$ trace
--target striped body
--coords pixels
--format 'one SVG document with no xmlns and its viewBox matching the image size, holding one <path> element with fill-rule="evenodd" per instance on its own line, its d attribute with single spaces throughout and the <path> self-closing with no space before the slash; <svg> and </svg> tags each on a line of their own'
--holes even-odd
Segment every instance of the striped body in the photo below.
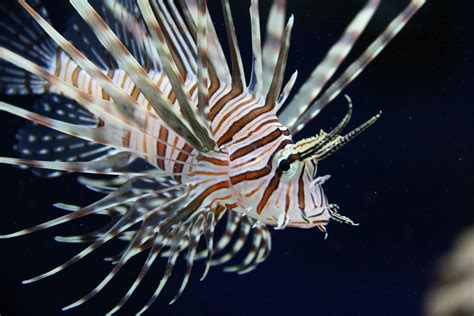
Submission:
<svg viewBox="0 0 474 316">
<path fill-rule="evenodd" d="M 331 177 L 318 175 L 317 165 L 359 135 L 379 119 L 380 113 L 348 133 L 341 135 L 352 115 L 352 102 L 347 95 L 348 113 L 334 129 L 297 142 L 292 138 L 346 87 L 381 51 L 423 4 L 423 0 L 412 0 L 408 6 L 346 71 L 330 85 L 328 83 L 347 56 L 377 10 L 380 0 L 369 0 L 290 102 L 286 103 L 296 82 L 297 71 L 284 83 L 294 16 L 286 24 L 286 0 L 274 0 L 268 20 L 267 35 L 262 46 L 258 0 L 251 0 L 250 11 L 253 53 L 251 79 L 247 83 L 229 0 L 222 0 L 223 16 L 229 44 L 229 59 L 225 54 L 204 0 L 136 0 L 102 0 L 94 7 L 84 0 L 70 0 L 78 15 L 69 31 L 75 38 L 72 42 L 51 26 L 45 10 L 37 0 L 31 5 L 19 0 L 33 25 L 25 24 L 14 16 L 10 22 L 16 27 L 4 27 L 10 37 L 0 37 L 0 88 L 6 94 L 43 93 L 34 112 L 0 101 L 0 110 L 34 122 L 18 133 L 20 158 L 0 157 L 2 163 L 56 171 L 44 174 L 51 177 L 67 172 L 114 176 L 101 179 L 80 177 L 79 182 L 90 189 L 105 194 L 102 199 L 88 206 L 56 204 L 58 208 L 68 211 L 66 215 L 12 234 L 0 235 L 0 239 L 20 236 L 49 228 L 90 215 L 106 215 L 112 218 L 109 226 L 88 234 L 56 238 L 58 242 L 91 243 L 88 247 L 59 267 L 24 282 L 31 283 L 58 273 L 88 255 L 112 239 L 125 240 L 126 248 L 112 259 L 113 269 L 93 291 L 63 310 L 79 306 L 99 293 L 119 272 L 130 259 L 143 252 L 149 253 L 134 283 L 109 314 L 117 313 L 133 294 L 157 258 L 167 257 L 166 270 L 151 298 L 138 314 L 145 312 L 157 299 L 167 282 L 180 255 L 185 252 L 186 270 L 182 284 L 173 302 L 184 292 L 195 260 L 204 259 L 206 263 L 203 279 L 212 265 L 226 264 L 246 248 L 246 253 L 239 263 L 226 267 L 226 271 L 249 273 L 267 258 L 271 249 L 271 237 L 268 226 L 283 230 L 287 227 L 317 228 L 327 235 L 326 227 L 331 220 L 347 224 L 358 225 L 339 213 L 337 205 L 329 203 L 322 186 Z M 228 214 L 223 233 L 215 237 L 215 227 Z M 88 26 L 96 38 L 82 32 Z M 205 247 L 199 250 L 200 238 L 206 239 Z"/>
<path fill-rule="evenodd" d="M 234 211 L 246 214 L 269 225 L 277 225 L 283 209 L 286 214 L 295 219 L 295 225 L 311 227 L 316 224 L 326 224 L 330 217 L 324 213 L 328 205 L 321 186 L 317 185 L 309 196 L 302 193 L 307 181 L 311 182 L 315 173 L 313 163 L 306 166 L 306 170 L 301 170 L 298 182 L 293 186 L 283 179 L 278 195 L 273 195 L 269 188 L 275 166 L 275 155 L 293 143 L 289 130 L 279 123 L 276 113 L 273 109 L 265 110 L 265 101 L 247 90 L 231 98 L 227 96 L 233 91 L 224 83 L 220 83 L 219 88 L 210 98 L 211 127 L 218 146 L 222 148 L 222 152 L 196 157 L 197 152 L 178 135 L 163 124 L 144 125 L 150 134 L 159 136 L 160 140 L 178 147 L 181 151 L 160 143 L 142 133 L 132 132 L 124 142 L 124 146 L 131 148 L 134 152 L 143 153 L 143 158 L 152 165 L 165 171 L 194 174 L 185 177 L 182 182 L 204 181 L 198 191 L 206 194 L 201 207 L 206 208 L 213 204 L 219 203 L 227 205 Z M 110 97 L 96 81 L 76 64 L 67 54 L 60 50 L 55 58 L 53 72 L 62 80 L 91 95 L 110 101 Z M 119 69 L 103 71 L 116 84 L 148 111 L 152 110 L 151 106 L 125 71 Z M 178 105 L 168 78 L 164 72 L 149 70 L 148 75 L 164 95 L 179 109 Z M 308 225 L 299 215 L 299 209 L 305 205 L 312 205 L 318 212 L 312 215 L 315 219 L 314 224 Z M 193 100 L 197 102 L 197 85 L 196 78 L 189 78 L 184 85 Z M 223 99 L 226 107 L 219 107 Z M 177 180 L 182 181 L 181 176 L 176 176 Z M 168 159 L 154 159 L 158 156 Z M 266 207 L 267 203 L 276 207 Z M 55 93 L 53 85 L 50 91 Z M 196 166 L 187 165 L 179 162 L 191 164 Z"/>
</svg>

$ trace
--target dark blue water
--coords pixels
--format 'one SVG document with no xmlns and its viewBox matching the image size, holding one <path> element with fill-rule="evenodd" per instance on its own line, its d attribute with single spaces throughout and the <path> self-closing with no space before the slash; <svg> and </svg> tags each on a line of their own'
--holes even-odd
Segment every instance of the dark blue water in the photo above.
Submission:
<svg viewBox="0 0 474 316">
<path fill-rule="evenodd" d="M 204 266 L 197 264 L 193 278 L 181 299 L 170 308 L 167 303 L 173 296 L 181 281 L 179 277 L 173 278 L 163 296 L 149 315 L 237 316 L 252 315 L 421 315 L 425 291 L 431 284 L 436 261 L 448 249 L 454 238 L 462 229 L 474 224 L 473 199 L 473 144 L 474 34 L 471 20 L 474 13 L 472 1 L 430 1 L 381 55 L 347 90 L 355 105 L 352 129 L 380 110 L 384 113 L 382 119 L 363 135 L 320 165 L 320 172 L 333 175 L 325 187 L 329 200 L 341 206 L 341 212 L 360 222 L 359 228 L 331 223 L 327 240 L 316 230 L 289 229 L 273 232 L 273 249 L 270 258 L 254 272 L 243 277 L 213 269 L 204 283 L 197 278 Z M 0 241 L 0 315 L 58 315 L 61 308 L 87 293 L 111 268 L 101 258 L 114 252 L 114 246 L 105 249 L 59 275 L 33 285 L 23 286 L 20 281 L 43 272 L 61 263 L 80 250 L 81 246 L 55 243 L 52 238 L 59 234 L 71 234 L 101 225 L 92 219 L 17 239 Z M 30 173 L 7 166 L 0 166 L 2 190 L 0 233 L 12 232 L 64 214 L 50 206 L 56 202 L 88 204 L 99 197 L 77 184 L 73 175 L 51 180 L 34 177 Z M 365 1 L 300 1 L 291 2 L 290 7 L 296 18 L 288 67 L 289 74 L 296 68 L 300 73 L 300 85 Z M 143 257 L 136 260 L 99 296 L 70 315 L 101 315 L 118 301 L 129 282 L 134 279 Z M 385 1 L 353 54 L 351 61 L 382 30 L 408 1 Z M 339 98 L 298 136 L 310 136 L 337 123 L 346 109 L 343 98 Z M 232 1 L 246 66 L 250 68 L 248 1 Z M 17 155 L 12 149 L 15 132 L 24 122 L 1 113 L 1 154 L 7 156 Z M 162 266 L 158 266 L 123 314 L 130 315 L 145 303 L 159 278 Z M 55 24 L 62 29 L 72 12 L 67 2 L 49 0 L 47 4 Z M 6 100 L 27 108 L 35 98 L 17 97 Z M 211 1 L 211 10 L 219 15 L 218 1 Z M 217 28 L 222 29 L 221 17 L 216 17 Z M 262 8 L 268 9 L 270 1 L 263 1 Z"/>
</svg>

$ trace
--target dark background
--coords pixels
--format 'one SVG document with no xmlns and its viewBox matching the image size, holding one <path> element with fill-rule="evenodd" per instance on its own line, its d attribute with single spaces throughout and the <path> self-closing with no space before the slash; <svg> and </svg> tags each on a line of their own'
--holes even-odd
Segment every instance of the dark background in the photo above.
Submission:
<svg viewBox="0 0 474 316">
<path fill-rule="evenodd" d="M 167 305 L 182 280 L 175 276 L 149 315 L 413 315 L 421 315 L 424 295 L 432 282 L 437 259 L 447 250 L 457 234 L 473 223 L 473 112 L 474 36 L 472 20 L 474 13 L 472 1 L 429 1 L 401 33 L 368 69 L 346 90 L 355 104 L 352 129 L 380 110 L 384 112 L 382 119 L 362 136 L 320 165 L 320 173 L 333 175 L 325 187 L 329 200 L 340 205 L 342 213 L 360 222 L 359 228 L 331 223 L 327 240 L 316 230 L 289 229 L 273 232 L 273 249 L 270 258 L 253 273 L 243 276 L 223 273 L 216 267 L 204 282 L 197 281 L 203 264 L 196 265 L 192 279 L 181 299 L 171 307 Z M 52 239 L 55 235 L 73 233 L 99 225 L 96 219 L 81 221 L 26 237 L 0 241 L 0 315 L 55 315 L 60 313 L 60 308 L 83 296 L 100 281 L 111 267 L 100 258 L 114 253 L 114 244 L 55 277 L 29 286 L 20 285 L 20 281 L 55 267 L 80 250 L 82 246 L 55 243 Z M 73 176 L 50 180 L 33 177 L 30 173 L 7 166 L 0 166 L 2 190 L 0 233 L 12 232 L 63 214 L 50 206 L 55 202 L 86 204 L 98 198 L 76 183 Z M 287 76 L 298 68 L 300 85 L 365 2 L 363 1 L 290 1 L 289 9 L 296 17 Z M 70 315 L 99 315 L 109 310 L 119 299 L 139 269 L 140 260 L 134 260 L 119 278 L 99 296 Z M 408 2 L 400 0 L 384 2 L 349 60 L 353 60 Z M 251 52 L 247 1 L 232 1 L 245 64 L 249 70 Z M 308 136 L 335 125 L 345 112 L 344 100 L 340 97 L 298 136 Z M 1 113 L 1 154 L 7 156 L 17 155 L 12 149 L 15 131 L 24 122 Z M 66 1 L 45 1 L 55 25 L 62 29 L 73 12 Z M 160 276 L 157 268 L 123 314 L 131 314 L 147 300 Z M 217 29 L 223 29 L 218 3 L 213 0 L 209 4 L 216 17 Z M 34 98 L 7 98 L 15 104 L 28 107 Z M 262 14 L 267 12 L 271 1 L 262 1 Z"/>
</svg>

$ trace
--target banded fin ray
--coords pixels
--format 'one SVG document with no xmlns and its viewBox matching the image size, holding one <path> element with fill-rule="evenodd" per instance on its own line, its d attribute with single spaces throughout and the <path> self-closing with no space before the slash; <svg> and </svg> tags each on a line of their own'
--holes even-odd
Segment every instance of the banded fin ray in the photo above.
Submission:
<svg viewBox="0 0 474 316">
<path fill-rule="evenodd" d="M 253 59 L 252 68 L 252 78 L 249 87 L 251 91 L 255 90 L 259 95 L 263 95 L 263 70 L 262 51 L 261 28 L 260 24 L 259 1 L 257 0 L 251 0 L 250 12 L 251 20 L 252 44 Z"/>
<path fill-rule="evenodd" d="M 249 234 L 251 230 L 253 223 L 245 218 L 241 218 L 239 227 L 240 231 L 236 240 L 229 251 L 225 253 L 221 256 L 212 260 L 211 265 L 215 266 L 224 264 L 228 262 L 237 255 L 244 246 L 250 234 Z"/>
<path fill-rule="evenodd" d="M 185 121 L 174 109 L 170 103 L 155 86 L 147 74 L 124 46 L 105 22 L 87 1 L 83 1 L 71 0 L 71 3 L 77 11 L 89 25 L 100 41 L 113 56 L 121 67 L 129 76 L 140 89 L 143 94 L 153 107 L 158 115 L 167 123 L 192 146 L 200 151 L 205 152 L 209 150 L 199 139 L 195 133 L 198 125 L 194 124 L 193 118 L 187 117 L 189 121 Z"/>
<path fill-rule="evenodd" d="M 237 229 L 240 220 L 240 216 L 237 215 L 232 212 L 227 212 L 227 220 L 226 227 L 223 234 L 217 243 L 213 251 L 216 253 L 222 251 L 231 241 L 232 237 Z M 200 252 L 197 256 L 198 259 L 203 259 L 205 256 L 205 252 Z"/>
<path fill-rule="evenodd" d="M 263 237 L 262 234 L 262 230 L 258 229 L 257 230 L 256 227 L 253 229 L 252 240 L 252 244 L 249 252 L 248 253 L 240 263 L 224 268 L 225 273 L 226 272 L 231 272 L 242 271 L 254 261 L 257 255 L 258 250 L 260 249 Z"/>
<path fill-rule="evenodd" d="M 295 71 L 290 78 L 284 87 L 277 101 L 277 104 L 274 111 L 278 112 L 282 107 L 283 106 L 293 90 L 295 84 L 298 77 L 298 71 Z"/>
<path fill-rule="evenodd" d="M 197 22 L 197 37 L 198 59 L 197 82 L 198 80 L 198 112 L 201 119 L 206 125 L 209 131 L 211 123 L 209 119 L 209 98 L 210 100 L 208 83 L 209 79 L 208 62 L 208 42 L 207 11 L 207 0 L 198 0 L 198 5 L 199 13 Z"/>
<path fill-rule="evenodd" d="M 132 227 L 137 223 L 144 222 L 158 213 L 164 210 L 171 205 L 178 204 L 187 195 L 183 193 L 182 195 L 165 203 L 154 209 L 146 211 L 145 212 L 138 207 L 133 206 L 128 209 L 126 214 L 118 219 L 104 234 L 90 245 L 66 262 L 49 271 L 34 278 L 24 281 L 24 283 L 32 283 L 51 276 L 60 272 L 75 263 L 76 263 L 95 251 L 100 247 L 109 241 L 119 236 Z M 135 204 L 139 201 L 141 196 L 134 198 Z M 151 193 L 144 193 L 143 196 L 149 196 Z M 78 212 L 75 212 L 68 216 L 70 217 Z M 91 214 L 77 214 L 83 216 Z M 127 193 L 125 189 L 122 193 Z"/>
<path fill-rule="evenodd" d="M 162 66 L 160 58 L 156 53 L 152 47 L 152 42 L 150 37 L 146 30 L 146 27 L 141 18 L 137 5 L 132 1 L 128 1 L 104 0 L 100 12 L 104 19 L 118 37 L 124 44 L 128 48 L 130 52 L 140 64 L 143 68 L 158 71 L 162 71 Z M 99 47 L 102 47 L 95 36 L 93 36 Z M 82 23 L 85 24 L 84 20 L 81 19 Z"/>
<path fill-rule="evenodd" d="M 203 121 L 197 115 L 196 106 L 192 102 L 187 91 L 184 90 L 183 85 L 184 79 L 180 75 L 176 64 L 173 60 L 170 49 L 166 41 L 161 27 L 157 20 L 150 3 L 149 0 L 138 0 L 138 5 L 145 21 L 152 35 L 155 46 L 159 53 L 163 62 L 164 68 L 167 73 L 181 109 L 181 112 L 189 123 L 199 139 L 208 150 L 215 148 L 215 141 L 210 137 L 210 132 Z"/>
<path fill-rule="evenodd" d="M 106 44 L 110 44 L 108 50 L 121 66 L 125 66 L 124 70 L 130 72 L 136 84 L 140 86 L 141 90 L 155 109 L 158 116 L 173 130 L 195 148 L 203 149 L 201 143 L 191 131 L 186 122 L 181 117 L 171 106 L 168 100 L 164 99 L 154 86 L 149 77 L 145 74 L 143 69 L 113 33 L 101 18 L 102 26 L 106 27 L 106 37 L 113 42 L 106 41 Z M 100 83 L 100 84 L 112 98 L 122 113 L 123 119 L 127 121 L 131 116 L 132 120 L 136 115 L 134 110 L 140 108 L 133 99 L 114 84 L 104 73 L 73 46 L 62 36 L 45 20 L 32 9 L 24 0 L 20 0 L 20 4 L 27 10 L 40 25 L 56 42 L 60 47 L 68 53 L 79 66 Z M 87 12 L 96 11 L 87 3 L 83 3 Z M 124 55 L 117 51 L 117 47 L 121 47 L 126 54 Z M 82 3 L 77 3 L 80 7 Z"/>
<path fill-rule="evenodd" d="M 186 189 L 186 185 L 176 185 L 165 188 L 162 188 L 153 192 L 146 192 L 136 195 L 133 192 L 136 186 L 144 177 L 139 177 L 129 180 L 117 190 L 113 192 L 96 202 L 88 206 L 80 208 L 80 209 L 65 215 L 36 226 L 18 231 L 18 232 L 5 235 L 0 235 L 0 239 L 12 238 L 29 234 L 54 227 L 92 214 L 99 213 L 105 210 L 127 203 L 139 200 L 154 194 L 162 194 L 168 191 L 178 189 Z"/>
<path fill-rule="evenodd" d="M 153 237 L 153 241 L 152 246 L 139 274 L 127 292 L 108 314 L 114 314 L 122 308 L 128 301 L 145 277 L 149 270 L 164 247 L 168 246 L 172 239 L 176 233 L 179 227 L 175 227 L 165 238 L 163 235 L 155 234 Z"/>
<path fill-rule="evenodd" d="M 231 85 L 232 81 L 231 71 L 230 70 L 221 44 L 216 32 L 212 18 L 207 8 L 206 14 L 208 34 L 208 52 L 209 56 L 208 61 L 212 65 L 219 80 L 221 82 L 227 85 Z M 197 57 L 197 47 L 195 43 L 197 42 L 198 5 L 197 0 L 178 0 L 188 26 L 185 30 L 189 29 L 188 41 L 193 43 L 194 51 Z M 180 15 L 175 4 L 175 0 L 167 0 L 174 13 L 178 20 L 181 20 Z M 183 23 L 179 24 L 183 26 Z"/>
<path fill-rule="evenodd" d="M 104 100 L 86 93 L 72 86 L 71 84 L 66 82 L 22 57 L 4 48 L 0 48 L 0 59 L 3 59 L 36 75 L 46 79 L 50 84 L 58 89 L 68 97 L 81 103 L 81 105 L 103 120 L 104 126 L 98 126 L 90 131 L 94 131 L 111 129 L 120 130 L 123 137 L 121 142 L 116 139 L 114 143 L 109 136 L 108 140 L 97 140 L 97 142 L 114 147 L 119 147 L 123 144 L 123 140 L 129 138 L 127 135 L 133 132 L 137 133 L 142 137 L 154 138 L 158 142 L 163 144 L 163 141 L 150 134 L 149 127 L 161 123 L 156 121 L 156 117 L 148 116 L 146 110 L 141 107 L 133 111 L 136 113 L 135 123 L 140 124 L 131 124 L 127 121 L 124 122 L 120 119 L 121 115 L 116 113 L 115 108 L 116 103 Z M 69 124 L 70 128 L 68 133 L 60 129 L 64 133 L 89 140 L 91 136 L 85 136 L 93 133 L 80 134 L 80 132 L 74 133 L 74 125 Z M 167 146 L 174 147 L 174 145 L 165 142 Z M 48 126 L 58 130 L 58 126 L 54 127 Z M 105 131 L 101 134 L 107 136 Z M 87 131 L 84 128 L 78 130 Z M 19 112 L 11 112 L 14 114 Z M 130 148 L 126 144 L 126 148 Z"/>
<path fill-rule="evenodd" d="M 230 5 L 229 0 L 221 0 L 222 5 L 225 24 L 230 50 L 232 70 L 232 88 L 241 91 L 246 87 L 245 71 L 243 66 L 241 54 L 236 33 L 235 26 L 233 20 L 232 13 Z"/>
<path fill-rule="evenodd" d="M 111 28 L 120 40 L 142 67 L 148 70 L 161 71 L 162 69 L 160 58 L 152 48 L 151 40 L 135 4 L 131 1 L 102 0 L 100 1 L 91 1 L 94 7 Z M 80 51 L 91 61 L 103 70 L 109 70 L 118 69 L 119 66 L 111 54 L 102 46 L 97 38 L 84 20 L 78 15 L 74 15 L 69 22 L 69 26 L 65 32 L 65 37 Z"/>
<path fill-rule="evenodd" d="M 177 66 L 184 80 L 189 79 L 194 79 L 197 72 L 197 61 L 195 55 L 193 55 L 190 48 L 185 41 L 181 32 L 178 28 L 172 15 L 167 6 L 163 0 L 160 0 L 156 2 L 151 2 L 154 8 L 154 12 L 156 16 L 160 21 L 162 25 L 162 30 L 173 56 L 173 59 Z"/>
<path fill-rule="evenodd" d="M 236 272 L 239 274 L 246 274 L 251 272 L 256 269 L 258 265 L 265 261 L 268 257 L 271 251 L 272 246 L 271 241 L 271 235 L 269 230 L 266 225 L 261 225 L 255 228 L 258 232 L 254 233 L 253 245 L 251 249 L 246 258 L 239 266 L 236 266 Z M 255 237 L 257 234 L 262 237 Z"/>
<path fill-rule="evenodd" d="M 347 69 L 325 92 L 319 99 L 315 101 L 305 113 L 299 118 L 297 122 L 291 130 L 296 133 L 300 131 L 304 125 L 305 125 L 317 115 L 321 112 L 323 108 L 338 96 L 345 87 L 349 84 L 374 60 L 395 36 L 400 32 L 415 13 L 422 7 L 426 0 L 412 0 L 408 6 L 402 11 L 372 43 L 362 54 L 359 58 L 354 61 Z"/>
<path fill-rule="evenodd" d="M 380 53 L 388 44 L 403 28 L 411 18 L 424 4 L 426 0 L 411 0 L 408 5 L 369 46 L 343 73 L 334 83 L 330 85 L 320 97 L 316 99 L 304 113 L 295 117 L 291 117 L 291 114 L 287 116 L 282 114 L 281 117 L 287 122 L 286 117 L 291 118 L 288 127 L 294 136 L 305 127 L 304 126 L 318 115 L 322 109 L 338 96 L 344 88 L 354 80 Z M 367 9 L 372 5 L 373 0 L 370 0 Z"/>
<path fill-rule="evenodd" d="M 211 264 L 212 259 L 214 251 L 214 245 L 215 227 L 222 217 L 226 211 L 225 207 L 221 206 L 216 208 L 216 215 L 212 212 L 209 213 L 206 219 L 205 226 L 204 235 L 206 242 L 207 248 L 203 251 L 207 254 L 206 259 L 206 263 L 204 271 L 201 277 L 200 281 L 203 281 L 207 276 L 210 270 Z"/>
<path fill-rule="evenodd" d="M 64 311 L 74 308 L 83 304 L 91 299 L 104 289 L 109 283 L 120 271 L 130 259 L 143 251 L 142 247 L 142 241 L 150 229 L 150 223 L 147 223 L 147 220 L 144 220 L 140 227 L 134 234 L 127 246 L 120 256 L 110 272 L 106 276 L 94 289 L 82 298 L 71 304 L 63 308 L 63 312 Z M 96 240 L 100 240 L 100 236 L 99 238 Z"/>
<path fill-rule="evenodd" d="M 89 59 L 67 40 L 40 15 L 30 6 L 23 0 L 20 0 L 20 3 L 44 31 L 55 41 L 58 46 L 70 56 L 77 65 L 95 79 L 106 92 L 110 95 L 116 106 L 120 117 L 126 122 L 140 126 L 140 123 L 135 122 L 137 114 L 135 111 L 140 108 L 136 102 L 120 88 L 107 76 L 103 73 L 101 69 L 92 62 Z"/>
<path fill-rule="evenodd" d="M 53 119 L 12 105 L 4 102 L 0 102 L 0 111 L 8 112 L 16 116 L 20 117 L 63 133 L 89 141 L 123 150 L 130 154 L 134 154 L 145 159 L 147 158 L 147 154 L 133 149 L 129 147 L 128 138 L 130 134 L 130 130 L 111 121 L 106 127 L 89 127 L 76 125 Z M 24 165 L 32 167 L 38 167 L 38 165 L 48 166 L 48 168 L 54 169 L 54 162 L 43 162 L 39 163 L 32 161 L 2 157 L 2 163 Z M 58 162 L 58 165 L 67 166 L 67 162 Z M 157 156 L 155 158 L 170 160 L 169 158 Z M 58 170 L 68 171 L 62 169 L 65 167 L 59 167 Z M 187 162 L 182 162 L 182 164 L 190 164 Z"/>
<path fill-rule="evenodd" d="M 281 92 L 287 62 L 290 43 L 291 32 L 293 27 L 295 17 L 291 16 L 287 23 L 282 36 L 282 40 L 279 53 L 275 67 L 273 76 L 272 81 L 267 94 L 265 102 L 265 106 L 270 106 L 268 107 L 274 108 L 277 106 L 278 98 Z"/>
<path fill-rule="evenodd" d="M 267 95 L 269 89 L 273 78 L 281 46 L 281 40 L 285 26 L 286 4 L 286 0 L 274 0 L 269 14 L 266 30 L 266 36 L 263 48 L 263 56 L 266 56 L 263 60 L 263 95 Z"/>
<path fill-rule="evenodd" d="M 68 23 L 69 25 L 64 32 L 64 35 L 73 46 L 77 49 L 89 60 L 101 70 L 106 71 L 118 68 L 116 61 L 113 58 L 100 44 L 92 32 L 87 27 L 79 15 L 73 15 Z M 68 57 L 70 57 L 65 50 L 59 47 L 58 54 L 61 59 L 61 53 L 66 53 Z"/>
<path fill-rule="evenodd" d="M 81 160 L 86 161 L 96 160 L 108 155 L 114 149 L 64 134 L 32 122 L 27 122 L 24 128 L 20 129 L 16 135 L 17 143 L 14 147 L 20 154 L 22 158 L 36 160 L 59 161 L 64 161 L 68 162 Z M 96 127 L 99 122 L 91 113 L 79 106 L 76 102 L 62 96 L 47 94 L 35 103 L 33 110 L 37 113 L 50 116 L 51 118 L 58 119 L 73 124 L 87 126 Z M 33 173 L 40 176 L 51 177 L 61 175 L 61 173 L 43 169 L 33 169 Z"/>
<path fill-rule="evenodd" d="M 55 49 L 55 45 L 48 37 L 32 20 L 28 15 L 22 12 L 18 15 L 12 15 L 12 11 L 16 12 L 16 3 L 7 1 L 7 3 L 2 2 L 0 6 L 0 13 L 3 17 L 0 21 L 0 27 L 3 31 L 0 35 L 0 47 L 4 47 L 22 55 L 40 65 L 47 68 L 51 68 L 54 63 Z M 40 94 L 48 91 L 47 82 L 39 77 L 2 61 L 0 64 L 0 92 L 7 94 Z M 35 7 L 45 19 L 49 19 L 46 11 L 39 1 L 33 0 L 31 5 Z"/>
<path fill-rule="evenodd" d="M 333 45 L 321 63 L 314 69 L 309 78 L 303 85 L 287 106 L 279 116 L 280 121 L 286 126 L 291 126 L 295 123 L 296 119 L 304 113 L 335 73 L 352 49 L 354 45 L 366 28 L 380 4 L 380 0 L 370 0 L 351 22 L 340 39 Z"/>
<path fill-rule="evenodd" d="M 199 241 L 204 231 L 204 226 L 206 214 L 199 214 L 197 218 L 194 222 L 190 230 L 189 237 L 189 243 L 187 246 L 188 251 L 186 257 L 186 267 L 184 277 L 178 292 L 175 296 L 170 302 L 169 304 L 172 304 L 177 301 L 184 291 L 188 283 L 190 278 L 191 272 L 194 262 L 194 260 Z"/>
</svg>

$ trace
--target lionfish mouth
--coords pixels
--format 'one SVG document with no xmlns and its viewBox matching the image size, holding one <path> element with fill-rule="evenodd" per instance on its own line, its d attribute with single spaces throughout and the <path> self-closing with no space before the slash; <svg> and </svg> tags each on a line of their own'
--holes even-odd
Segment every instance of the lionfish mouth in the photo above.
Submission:
<svg viewBox="0 0 474 316">
<path fill-rule="evenodd" d="M 287 224 L 288 227 L 296 227 L 306 229 L 318 228 L 322 233 L 323 231 L 325 240 L 328 236 L 328 232 L 326 228 L 330 221 L 330 219 L 334 220 L 339 223 L 353 226 L 358 226 L 359 224 L 355 222 L 350 218 L 339 213 L 339 206 L 336 204 L 330 204 L 325 207 L 324 208 L 323 212 L 327 212 L 329 219 L 326 220 L 314 219 L 322 214 L 320 214 L 309 216 L 303 216 L 303 220 L 299 221 L 292 221 Z"/>
</svg>

